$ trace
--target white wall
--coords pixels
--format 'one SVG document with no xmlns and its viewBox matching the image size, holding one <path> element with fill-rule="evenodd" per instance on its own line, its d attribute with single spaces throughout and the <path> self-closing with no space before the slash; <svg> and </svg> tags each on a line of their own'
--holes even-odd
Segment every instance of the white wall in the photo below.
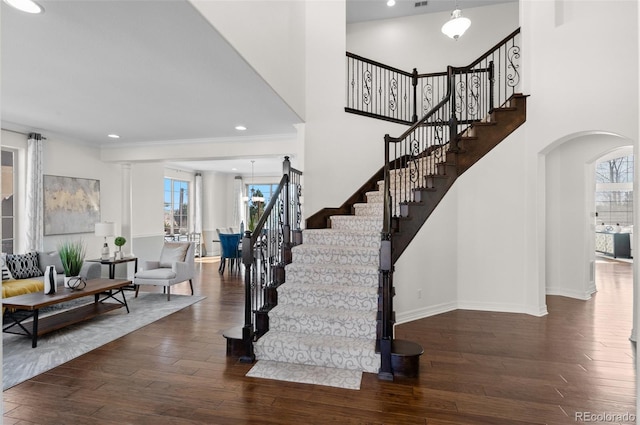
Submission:
<svg viewBox="0 0 640 425">
<path fill-rule="evenodd" d="M 305 1 L 213 1 L 189 0 L 194 6 L 249 63 L 300 117 L 305 118 L 304 86 L 305 82 L 304 59 L 304 27 Z"/>
<path fill-rule="evenodd" d="M 430 13 L 400 18 L 349 24 L 347 28 L 347 51 L 410 72 L 415 68 L 421 73 L 445 71 L 448 65 L 459 66 L 468 65 L 506 36 L 518 28 L 518 2 L 494 5 L 486 7 L 464 8 L 462 15 L 471 19 L 472 24 L 465 34 L 456 41 L 451 40 L 441 32 L 442 25 L 450 19 L 450 12 Z"/>
<path fill-rule="evenodd" d="M 92 179 L 100 180 L 100 199 L 101 221 L 119 222 L 121 206 L 120 193 L 121 181 L 119 165 L 105 163 L 99 160 L 99 153 L 97 149 L 75 141 L 64 140 L 56 136 L 42 135 L 48 139 L 43 142 L 44 166 L 44 174 Z M 66 239 L 82 239 L 87 245 L 87 258 L 99 258 L 103 240 L 92 233 L 83 234 L 44 236 L 44 250 L 56 250 L 59 243 Z M 17 148 L 21 163 L 26 156 L 26 146 L 27 136 L 5 131 L 2 131 L 2 143 L 3 147 Z M 19 199 L 17 203 L 17 214 L 19 219 L 25 215 L 25 199 Z M 20 166 L 21 182 L 26 181 L 26 167 Z M 25 234 L 25 223 L 19 220 L 18 234 Z M 27 246 L 17 246 L 17 252 L 24 252 Z"/>
<path fill-rule="evenodd" d="M 459 269 L 458 264 L 457 241 L 459 234 L 457 215 L 459 204 L 458 187 L 454 185 L 418 233 L 407 250 L 403 253 L 395 265 L 394 284 L 396 291 L 394 302 L 397 324 L 406 322 L 452 310 L 457 308 L 458 290 L 457 285 Z"/>
<path fill-rule="evenodd" d="M 307 7 L 307 40 L 306 49 L 307 55 L 306 104 L 307 116 L 305 130 L 304 174 L 305 192 L 305 216 L 308 217 L 323 207 L 338 207 L 382 166 L 384 157 L 383 137 L 386 132 L 398 136 L 406 127 L 394 124 L 344 113 L 345 77 L 345 23 L 346 15 L 344 1 L 308 2 Z"/>
<path fill-rule="evenodd" d="M 621 1 L 598 1 L 582 2 L 574 1 L 552 2 L 522 1 L 522 15 L 524 79 L 525 93 L 532 94 L 529 99 L 526 129 L 526 141 L 532 152 L 527 154 L 525 172 L 528 188 L 527 203 L 532 206 L 535 216 L 526 221 L 531 239 L 527 241 L 527 252 L 538 254 L 537 274 L 529 275 L 527 289 L 539 288 L 542 294 L 548 285 L 555 292 L 574 293 L 578 297 L 585 297 L 584 282 L 588 276 L 592 253 L 584 251 L 580 260 L 575 249 L 576 244 L 583 244 L 592 237 L 587 234 L 586 223 L 591 221 L 584 196 L 585 187 L 579 180 L 586 180 L 585 157 L 589 157 L 590 147 L 585 138 L 565 151 L 553 152 L 564 143 L 578 136 L 593 133 L 605 133 L 614 135 L 626 144 L 633 144 L 637 153 L 638 133 L 638 21 L 637 2 Z M 557 161 L 562 161 L 561 167 L 573 168 L 572 186 L 568 186 L 559 194 L 555 185 Z M 568 231 L 560 217 L 582 223 L 582 230 Z M 604 151 L 610 143 L 601 141 L 599 145 Z M 570 283 L 574 277 L 581 282 Z M 551 169 L 550 174 L 545 170 L 548 165 Z M 581 190 L 577 195 L 571 190 Z M 582 155 L 577 152 L 586 149 Z"/>
</svg>

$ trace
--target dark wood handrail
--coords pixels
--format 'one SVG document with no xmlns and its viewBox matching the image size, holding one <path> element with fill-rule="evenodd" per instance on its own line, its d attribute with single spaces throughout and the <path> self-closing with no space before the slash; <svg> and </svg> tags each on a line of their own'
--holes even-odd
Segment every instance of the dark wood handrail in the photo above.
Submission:
<svg viewBox="0 0 640 425">
<path fill-rule="evenodd" d="M 349 52 L 346 52 L 346 56 L 357 60 L 371 64 L 378 67 L 404 75 L 409 77 L 413 77 L 413 74 L 381 63 Z"/>
<path fill-rule="evenodd" d="M 286 174 L 282 176 L 282 177 L 276 190 L 273 194 L 268 205 L 263 213 L 260 217 L 257 223 L 252 232 L 251 239 L 251 243 L 255 244 L 270 214 L 274 207 L 285 184 L 288 184 L 289 176 Z"/>
<path fill-rule="evenodd" d="M 503 39 L 497 43 L 481 56 L 469 65 L 465 67 L 456 68 L 456 70 L 464 71 L 473 67 L 492 54 L 492 53 L 509 40 L 513 38 L 520 33 L 520 28 L 518 28 Z"/>
</svg>

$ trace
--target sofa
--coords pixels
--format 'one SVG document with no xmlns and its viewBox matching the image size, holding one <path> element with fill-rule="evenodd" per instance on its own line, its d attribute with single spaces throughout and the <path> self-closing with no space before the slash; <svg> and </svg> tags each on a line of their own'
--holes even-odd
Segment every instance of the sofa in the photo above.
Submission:
<svg viewBox="0 0 640 425">
<path fill-rule="evenodd" d="M 25 254 L 8 254 L 2 253 L 1 259 L 2 273 L 2 298 L 6 298 L 19 295 L 40 291 L 44 291 L 44 273 L 47 266 L 54 265 L 57 273 L 57 285 L 61 287 L 64 283 L 64 270 L 59 256 L 57 251 L 52 252 L 32 252 Z M 101 274 L 101 267 L 99 263 L 84 262 L 80 275 L 86 279 L 100 278 Z"/>
</svg>

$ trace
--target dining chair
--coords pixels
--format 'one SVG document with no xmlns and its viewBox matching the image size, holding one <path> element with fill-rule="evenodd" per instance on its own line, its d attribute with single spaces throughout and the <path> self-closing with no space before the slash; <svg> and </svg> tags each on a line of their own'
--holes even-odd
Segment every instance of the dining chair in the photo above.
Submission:
<svg viewBox="0 0 640 425">
<path fill-rule="evenodd" d="M 223 275 L 227 260 L 229 260 L 229 272 L 231 272 L 234 268 L 240 271 L 240 267 L 242 256 L 242 251 L 240 247 L 241 237 L 240 233 L 233 233 L 229 234 L 225 233 L 219 233 L 219 239 L 221 244 L 222 250 L 219 269 L 219 273 Z"/>
</svg>

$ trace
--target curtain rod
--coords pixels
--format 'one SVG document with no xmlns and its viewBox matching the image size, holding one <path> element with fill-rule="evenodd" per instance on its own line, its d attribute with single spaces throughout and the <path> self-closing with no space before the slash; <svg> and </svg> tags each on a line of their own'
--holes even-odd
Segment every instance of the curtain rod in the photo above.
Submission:
<svg viewBox="0 0 640 425">
<path fill-rule="evenodd" d="M 0 128 L 0 130 L 10 132 L 17 134 L 23 135 L 28 137 L 32 132 L 28 133 L 26 133 L 14 130 L 4 128 Z M 47 140 L 48 139 L 44 136 L 41 136 L 42 141 L 43 140 Z"/>
</svg>

